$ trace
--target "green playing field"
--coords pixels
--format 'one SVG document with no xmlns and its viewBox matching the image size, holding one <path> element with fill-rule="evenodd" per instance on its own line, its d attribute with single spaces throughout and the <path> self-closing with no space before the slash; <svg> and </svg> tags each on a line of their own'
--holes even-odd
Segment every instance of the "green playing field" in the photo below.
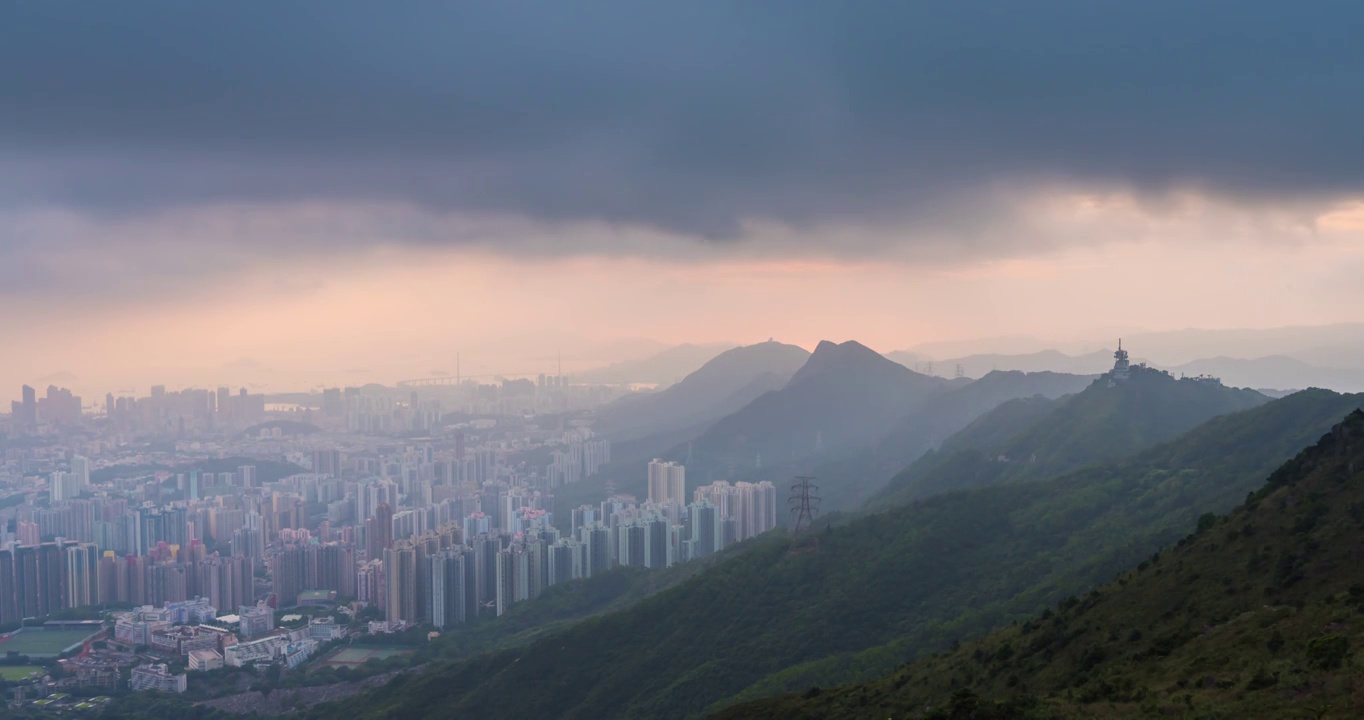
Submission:
<svg viewBox="0 0 1364 720">
<path fill-rule="evenodd" d="M 0 641 L 0 656 L 12 652 L 22 655 L 37 656 L 55 656 L 68 647 L 79 643 L 95 633 L 89 630 L 37 630 L 29 629 L 13 634 L 8 638 Z"/>
<path fill-rule="evenodd" d="M 17 681 L 26 679 L 35 672 L 41 672 L 44 668 L 33 666 L 0 666 L 0 679 L 8 681 Z"/>
</svg>

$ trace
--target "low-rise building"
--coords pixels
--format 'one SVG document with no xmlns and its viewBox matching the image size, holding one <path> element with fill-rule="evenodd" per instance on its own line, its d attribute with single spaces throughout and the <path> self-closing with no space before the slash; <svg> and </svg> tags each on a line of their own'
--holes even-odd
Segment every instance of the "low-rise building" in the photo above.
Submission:
<svg viewBox="0 0 1364 720">
<path fill-rule="evenodd" d="M 318 643 L 310 637 L 308 629 L 302 628 L 295 630 L 248 642 L 239 643 L 224 650 L 223 661 L 226 666 L 241 667 L 249 664 L 282 662 L 291 668 L 307 659 L 318 648 Z"/>
<path fill-rule="evenodd" d="M 308 626 L 309 637 L 318 642 L 326 642 L 338 639 L 344 636 L 344 629 L 335 623 L 334 619 L 330 617 L 324 617 L 311 620 Z"/>
<path fill-rule="evenodd" d="M 207 671 L 222 668 L 224 665 L 224 658 L 217 651 L 210 649 L 197 649 L 188 653 L 188 669 L 191 671 Z"/>
<path fill-rule="evenodd" d="M 217 610 L 210 602 L 208 598 L 197 597 L 192 600 L 177 602 L 167 602 L 163 608 L 170 616 L 170 621 L 177 624 L 186 624 L 192 622 L 203 622 L 213 620 L 217 615 Z"/>
<path fill-rule="evenodd" d="M 248 642 L 242 642 L 224 650 L 224 662 L 227 666 L 240 667 L 259 662 L 272 662 L 282 647 L 287 644 L 287 640 L 277 637 L 270 637 Z"/>
<path fill-rule="evenodd" d="M 220 645 L 220 638 L 219 634 L 193 626 L 176 626 L 158 630 L 152 633 L 150 646 L 153 651 L 167 655 L 186 655 L 193 650 L 208 649 L 217 650 Z"/>
<path fill-rule="evenodd" d="M 130 646 L 151 645 L 154 632 L 170 628 L 170 623 L 159 618 L 156 613 L 152 613 L 150 619 L 140 611 L 133 611 L 118 618 L 115 623 L 114 634 L 115 641 Z"/>
<path fill-rule="evenodd" d="M 137 667 L 133 669 L 130 681 L 130 688 L 135 691 L 145 691 L 150 690 L 171 693 L 181 693 L 187 689 L 187 678 L 186 674 L 172 675 L 166 664 L 150 664 Z"/>
<path fill-rule="evenodd" d="M 253 607 L 242 606 L 239 611 L 239 629 L 243 638 L 254 638 L 263 636 L 273 630 L 275 626 L 273 610 L 264 603 L 259 603 Z"/>
<path fill-rule="evenodd" d="M 112 690 L 118 689 L 121 678 L 118 668 L 82 668 L 78 670 L 76 675 L 79 686 L 100 687 Z"/>
<path fill-rule="evenodd" d="M 289 644 L 281 651 L 281 657 L 286 667 L 291 669 L 306 661 L 316 650 L 318 643 L 310 639 L 303 639 Z"/>
</svg>

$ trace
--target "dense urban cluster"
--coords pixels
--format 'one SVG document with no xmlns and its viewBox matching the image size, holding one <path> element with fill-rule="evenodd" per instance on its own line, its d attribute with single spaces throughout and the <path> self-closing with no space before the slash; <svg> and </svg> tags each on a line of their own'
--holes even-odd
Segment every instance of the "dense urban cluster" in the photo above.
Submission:
<svg viewBox="0 0 1364 720">
<path fill-rule="evenodd" d="M 26 385 L 5 427 L 9 441 L 0 469 L 0 633 L 0 651 L 39 639 L 76 641 L 29 658 L 62 655 L 63 679 L 48 690 L 76 687 L 184 692 L 189 672 L 273 664 L 289 670 L 315 656 L 319 646 L 357 632 L 382 635 L 422 627 L 434 632 L 500 614 L 556 584 L 597 575 L 618 566 L 655 569 L 706 556 L 777 526 L 777 489 L 769 482 L 715 482 L 689 488 L 683 464 L 656 460 L 648 464 L 647 497 L 612 492 L 598 502 L 560 509 L 555 491 L 597 474 L 611 461 L 611 443 L 595 435 L 583 413 L 621 392 L 604 386 L 573 385 L 561 376 L 485 385 L 470 381 L 407 391 L 381 387 L 326 389 L 305 404 L 246 391 L 153 388 L 147 397 L 106 397 L 102 407 L 82 408 L 80 398 L 54 386 L 41 398 Z M 306 618 L 278 628 L 278 617 Z"/>
</svg>

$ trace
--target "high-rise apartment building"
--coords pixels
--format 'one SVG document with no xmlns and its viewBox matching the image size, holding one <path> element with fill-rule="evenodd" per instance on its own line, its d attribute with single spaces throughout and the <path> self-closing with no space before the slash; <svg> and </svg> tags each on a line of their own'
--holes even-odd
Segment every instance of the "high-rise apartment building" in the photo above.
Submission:
<svg viewBox="0 0 1364 720">
<path fill-rule="evenodd" d="M 420 624 L 425 618 L 425 580 L 422 576 L 427 569 L 425 561 L 426 553 L 421 545 L 402 541 L 384 552 L 383 559 L 387 599 L 385 611 L 388 622 L 402 621 Z"/>
<path fill-rule="evenodd" d="M 16 575 L 15 550 L 0 548 L 0 625 L 14 623 L 22 619 L 16 595 Z"/>
<path fill-rule="evenodd" d="M 430 595 L 427 605 L 427 622 L 442 630 L 465 622 L 467 617 L 466 603 L 468 595 L 465 583 L 467 578 L 466 563 L 472 560 L 472 549 L 459 547 L 439 552 L 427 558 L 428 577 L 426 582 Z"/>
<path fill-rule="evenodd" d="M 67 608 L 91 607 L 100 604 L 99 583 L 99 557 L 96 545 L 89 543 L 80 543 L 67 546 L 63 549 L 66 573 L 65 594 Z"/>
<path fill-rule="evenodd" d="M 692 544 L 690 554 L 690 559 L 702 558 L 712 554 L 722 547 L 722 541 L 716 508 L 708 502 L 703 500 L 692 504 L 689 508 L 690 522 L 690 534 L 689 538 Z"/>
<path fill-rule="evenodd" d="M 672 502 L 686 504 L 685 483 L 685 467 L 675 462 L 666 462 L 660 459 L 655 459 L 648 464 L 648 498 L 651 503 L 660 505 Z"/>
<path fill-rule="evenodd" d="M 89 458 L 79 455 L 74 455 L 71 459 L 71 473 L 78 488 L 77 493 L 89 491 L 91 483 L 91 464 Z"/>
<path fill-rule="evenodd" d="M 393 526 L 393 519 L 394 513 L 391 505 L 387 502 L 381 502 L 375 507 L 373 516 L 366 521 L 367 558 L 372 559 L 383 559 L 385 550 L 391 547 L 394 539 Z"/>
</svg>

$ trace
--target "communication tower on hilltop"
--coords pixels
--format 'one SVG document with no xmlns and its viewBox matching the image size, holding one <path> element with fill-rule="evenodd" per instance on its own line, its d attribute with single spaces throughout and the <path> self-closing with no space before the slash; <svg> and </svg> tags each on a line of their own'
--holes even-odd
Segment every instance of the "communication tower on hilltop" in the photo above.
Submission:
<svg viewBox="0 0 1364 720">
<path fill-rule="evenodd" d="M 1111 377 L 1116 380 L 1125 380 L 1128 376 L 1130 367 L 1129 358 L 1129 353 L 1122 348 L 1122 342 L 1119 338 L 1118 347 L 1114 354 L 1115 364 L 1111 373 Z"/>
<path fill-rule="evenodd" d="M 792 530 L 793 541 L 791 551 L 793 553 L 814 551 L 818 549 L 818 537 L 813 532 L 814 518 L 818 511 L 818 505 L 822 498 L 815 494 L 819 488 L 814 482 L 814 476 L 797 476 L 791 487 L 790 509 L 794 519 Z"/>
</svg>

